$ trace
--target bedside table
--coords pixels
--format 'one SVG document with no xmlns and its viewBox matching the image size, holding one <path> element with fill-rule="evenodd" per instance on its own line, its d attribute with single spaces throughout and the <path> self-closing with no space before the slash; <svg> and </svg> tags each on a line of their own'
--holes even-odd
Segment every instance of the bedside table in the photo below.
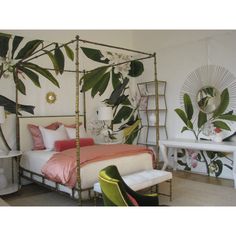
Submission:
<svg viewBox="0 0 236 236">
<path fill-rule="evenodd" d="M 15 160 L 17 164 L 16 166 L 17 170 L 17 175 L 18 177 L 19 165 L 19 158 L 22 154 L 22 151 L 11 151 L 7 152 L 0 152 L 0 159 L 11 159 L 12 176 L 12 180 L 10 184 L 9 182 L 8 185 L 4 188 L 0 189 L 0 196 L 3 195 L 9 194 L 14 192 L 18 191 L 19 187 L 18 182 L 18 180 L 16 184 L 15 182 L 14 171 L 14 165 L 13 161 Z M 2 167 L 3 173 L 4 171 Z"/>
</svg>

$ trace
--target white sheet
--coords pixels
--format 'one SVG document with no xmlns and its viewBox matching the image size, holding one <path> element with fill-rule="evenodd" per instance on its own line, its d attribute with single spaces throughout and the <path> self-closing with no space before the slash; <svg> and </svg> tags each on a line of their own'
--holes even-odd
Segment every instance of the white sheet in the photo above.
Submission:
<svg viewBox="0 0 236 236">
<path fill-rule="evenodd" d="M 27 151 L 23 153 L 20 163 L 20 166 L 28 170 L 32 171 L 36 173 L 41 174 L 41 170 L 43 166 L 52 156 L 52 155 L 57 152 L 52 151 L 42 150 L 39 150 L 35 151 Z"/>
</svg>

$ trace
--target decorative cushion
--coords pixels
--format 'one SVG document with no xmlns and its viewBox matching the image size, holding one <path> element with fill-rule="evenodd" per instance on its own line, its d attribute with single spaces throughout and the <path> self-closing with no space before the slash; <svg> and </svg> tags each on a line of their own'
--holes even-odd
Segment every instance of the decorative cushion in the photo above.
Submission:
<svg viewBox="0 0 236 236">
<path fill-rule="evenodd" d="M 31 134 L 33 141 L 33 150 L 41 150 L 45 149 L 45 148 L 42 135 L 40 130 L 39 127 L 39 126 L 32 124 L 28 124 L 28 128 Z M 51 130 L 55 130 L 58 129 L 59 125 L 59 123 L 57 122 L 53 122 L 55 123 L 49 124 L 51 125 L 44 127 Z"/>
<path fill-rule="evenodd" d="M 60 152 L 71 148 L 75 148 L 76 146 L 76 140 L 74 139 L 69 139 L 67 140 L 61 140 L 55 141 L 54 148 L 55 151 Z"/>
<path fill-rule="evenodd" d="M 68 138 L 64 125 L 61 125 L 57 130 L 53 130 L 47 129 L 41 126 L 39 126 L 39 128 L 41 132 L 43 139 L 44 144 L 46 149 L 52 150 L 54 149 L 54 145 L 55 141 L 59 140 L 63 140 L 68 139 Z"/>
<path fill-rule="evenodd" d="M 74 139 L 67 139 L 65 140 L 59 140 L 55 141 L 54 148 L 55 151 L 60 152 L 71 148 L 75 148 L 76 146 L 76 140 Z M 80 147 L 94 145 L 94 140 L 91 138 L 81 138 L 80 141 Z"/>
<path fill-rule="evenodd" d="M 80 145 L 81 147 L 86 146 L 94 145 L 94 141 L 93 138 L 80 138 Z"/>
</svg>

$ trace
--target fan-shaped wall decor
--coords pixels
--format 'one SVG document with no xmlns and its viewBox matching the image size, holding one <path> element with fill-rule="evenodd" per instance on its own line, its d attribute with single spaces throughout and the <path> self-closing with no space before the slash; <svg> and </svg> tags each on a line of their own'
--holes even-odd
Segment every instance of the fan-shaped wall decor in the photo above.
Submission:
<svg viewBox="0 0 236 236">
<path fill-rule="evenodd" d="M 191 72 L 188 76 L 181 89 L 180 96 L 180 102 L 182 107 L 184 107 L 184 94 L 188 94 L 192 102 L 194 110 L 193 118 L 194 116 L 197 120 L 197 116 L 200 110 L 208 115 L 214 112 L 218 107 L 220 105 L 222 92 L 227 88 L 229 95 L 229 103 L 224 113 L 226 113 L 229 111 L 236 111 L 236 77 L 232 73 L 222 66 L 216 65 L 204 65 Z M 231 123 L 229 120 L 227 123 Z"/>
</svg>

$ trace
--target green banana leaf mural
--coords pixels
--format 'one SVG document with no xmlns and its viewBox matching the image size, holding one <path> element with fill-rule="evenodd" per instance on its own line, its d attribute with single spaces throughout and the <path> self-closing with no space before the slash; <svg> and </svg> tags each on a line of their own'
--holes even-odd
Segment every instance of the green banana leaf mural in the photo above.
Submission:
<svg viewBox="0 0 236 236">
<path fill-rule="evenodd" d="M 129 80 L 139 76 L 143 73 L 144 69 L 143 63 L 137 60 L 132 60 L 130 56 L 109 52 L 101 52 L 100 50 L 91 48 L 81 47 L 84 54 L 90 59 L 103 65 L 94 69 L 87 73 L 81 78 L 80 82 L 82 86 L 81 92 L 91 91 L 91 95 L 93 99 L 97 95 L 102 96 L 111 82 L 113 90 L 109 97 L 102 101 L 109 106 L 111 106 L 113 110 L 113 118 L 112 125 L 116 125 L 121 124 L 117 131 L 124 130 L 125 140 L 126 143 L 133 143 L 133 142 L 137 136 L 140 129 L 141 122 L 137 112 L 137 107 L 133 107 L 129 97 L 129 95 L 126 91 L 129 85 Z M 121 62 L 121 64 L 113 67 L 109 65 L 116 64 Z M 127 61 L 131 62 L 122 64 L 122 62 L 126 62 Z"/>
<path fill-rule="evenodd" d="M 45 79 L 46 79 L 56 86 L 60 87 L 59 83 L 56 78 L 49 70 L 44 68 L 39 65 L 32 62 L 35 59 L 40 56 L 44 53 L 50 60 L 55 71 L 55 75 L 64 73 L 65 61 L 65 54 L 70 60 L 74 61 L 74 54 L 70 47 L 67 44 L 59 46 L 58 43 L 47 44 L 42 40 L 37 40 L 39 39 L 29 41 L 23 44 L 24 38 L 20 36 L 15 36 L 8 34 L 0 33 L 0 81 L 3 77 L 7 77 L 11 76 L 13 79 L 17 89 L 21 94 L 26 95 L 27 91 L 24 82 L 25 79 L 30 79 L 36 87 L 41 87 L 39 74 Z M 14 102 L 5 97 L 0 96 L 0 103 L 4 106 L 6 111 L 11 113 L 15 113 L 14 105 L 10 102 Z M 33 110 L 32 106 L 25 107 L 22 104 L 20 109 L 33 114 Z"/>
<path fill-rule="evenodd" d="M 210 113 L 205 113 L 199 110 L 198 115 L 196 120 L 193 116 L 194 112 L 192 102 L 188 94 L 184 94 L 184 109 L 179 108 L 175 109 L 175 111 L 183 122 L 185 124 L 182 128 L 181 132 L 189 131 L 193 133 L 196 140 L 199 140 L 199 135 L 203 132 L 205 124 L 210 123 L 214 127 L 223 130 L 229 131 L 231 130 L 227 122 L 232 122 L 236 121 L 236 116 L 231 109 L 231 111 L 226 112 L 229 104 L 229 93 L 226 87 L 222 92 L 219 106 L 214 112 Z M 228 157 L 228 153 L 225 153 L 209 151 L 203 152 L 204 151 L 190 153 L 192 152 L 189 150 L 183 150 L 178 153 L 178 164 L 182 166 L 184 169 L 189 171 L 197 166 L 197 162 L 204 162 L 206 167 L 206 171 L 208 175 L 213 174 L 217 177 L 222 173 L 224 166 L 232 170 L 232 161 Z M 223 164 L 221 159 L 222 157 L 226 158 L 230 161 L 230 165 L 228 164 Z M 211 94 L 211 91 L 206 91 L 207 94 Z"/>
</svg>

